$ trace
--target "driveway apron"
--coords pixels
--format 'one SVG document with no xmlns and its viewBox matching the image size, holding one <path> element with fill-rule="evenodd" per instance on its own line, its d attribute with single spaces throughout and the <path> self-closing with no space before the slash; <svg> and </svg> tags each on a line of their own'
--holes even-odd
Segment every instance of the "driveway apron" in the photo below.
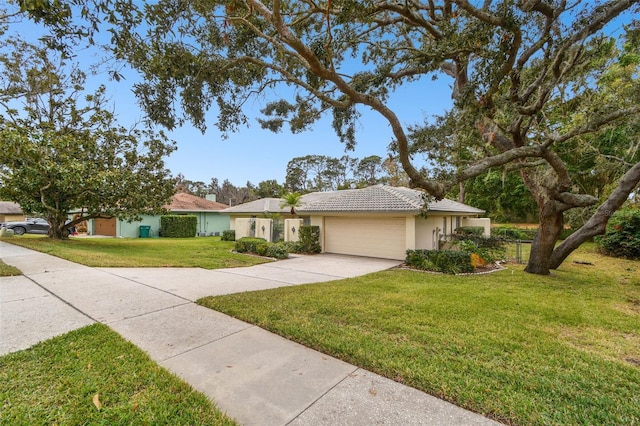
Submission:
<svg viewBox="0 0 640 426">
<path fill-rule="evenodd" d="M 24 272 L 22 277 L 0 277 L 0 355 L 27 348 L 40 341 L 95 322 L 106 324 L 145 351 L 156 361 L 210 397 L 224 411 L 243 425 L 367 425 L 374 424 L 489 425 L 495 422 L 423 393 L 298 344 L 247 323 L 197 305 L 193 301 L 201 297 L 341 279 L 386 269 L 398 265 L 397 261 L 334 255 L 302 256 L 283 261 L 243 268 L 215 270 L 171 268 L 90 268 L 0 241 L 0 259 Z"/>
</svg>

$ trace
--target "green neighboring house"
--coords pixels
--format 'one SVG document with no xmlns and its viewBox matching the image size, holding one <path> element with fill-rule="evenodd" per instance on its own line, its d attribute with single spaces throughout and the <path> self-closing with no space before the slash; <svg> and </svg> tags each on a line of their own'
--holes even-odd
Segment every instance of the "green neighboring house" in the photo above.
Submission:
<svg viewBox="0 0 640 426">
<path fill-rule="evenodd" d="M 213 194 L 203 198 L 182 192 L 173 195 L 171 204 L 164 206 L 170 214 L 185 215 L 195 215 L 197 219 L 196 236 L 210 236 L 221 235 L 222 231 L 230 229 L 229 215 L 220 215 L 221 210 L 228 208 L 228 205 L 216 202 Z M 143 215 L 141 221 L 128 222 L 117 218 L 103 218 L 90 220 L 88 226 L 88 233 L 92 235 L 98 235 L 127 238 L 136 238 L 140 236 L 140 226 L 150 226 L 150 237 L 157 237 L 160 226 L 160 215 Z"/>
</svg>

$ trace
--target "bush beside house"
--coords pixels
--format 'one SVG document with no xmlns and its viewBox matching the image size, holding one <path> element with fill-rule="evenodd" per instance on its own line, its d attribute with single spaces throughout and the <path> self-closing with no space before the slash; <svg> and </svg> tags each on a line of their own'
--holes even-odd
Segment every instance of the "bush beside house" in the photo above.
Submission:
<svg viewBox="0 0 640 426">
<path fill-rule="evenodd" d="M 453 274 L 462 273 L 470 273 L 491 264 L 504 259 L 506 253 L 504 241 L 494 237 L 484 237 L 473 231 L 452 236 L 454 239 L 451 250 L 408 250 L 405 262 L 408 265 L 417 269 Z"/>
<path fill-rule="evenodd" d="M 247 237 L 243 237 L 236 241 L 235 246 L 235 250 L 239 253 L 250 253 L 273 258 L 280 259 L 288 258 L 288 252 L 285 245 L 280 243 L 271 243 L 261 238 Z"/>
<path fill-rule="evenodd" d="M 221 241 L 235 241 L 235 230 L 225 230 L 222 232 Z"/>
<path fill-rule="evenodd" d="M 317 226 L 304 225 L 300 227 L 299 234 L 299 238 L 300 252 L 305 253 L 321 253 L 320 234 L 320 228 L 321 227 Z"/>
<path fill-rule="evenodd" d="M 195 237 L 197 228 L 197 217 L 194 215 L 163 215 L 160 219 L 160 234 L 162 237 L 177 238 L 182 238 Z"/>
<path fill-rule="evenodd" d="M 417 269 L 451 274 L 464 273 L 472 273 L 475 269 L 472 263 L 472 259 L 470 254 L 462 251 L 446 250 L 407 250 L 407 256 L 405 262 L 407 265 Z"/>
</svg>

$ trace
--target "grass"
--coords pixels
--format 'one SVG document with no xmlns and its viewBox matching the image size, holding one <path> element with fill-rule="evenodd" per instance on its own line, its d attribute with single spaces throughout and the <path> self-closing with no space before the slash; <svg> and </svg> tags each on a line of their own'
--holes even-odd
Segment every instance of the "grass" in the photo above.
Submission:
<svg viewBox="0 0 640 426">
<path fill-rule="evenodd" d="M 589 245 L 574 254 L 561 269 L 550 276 L 534 276 L 524 273 L 521 265 L 494 274 L 469 276 L 448 276 L 405 270 L 392 270 L 347 280 L 202 299 L 198 303 L 255 324 L 301 343 L 506 423 L 539 425 L 640 424 L 640 263 L 603 257 Z M 591 262 L 594 266 L 575 264 L 572 260 Z"/>
<path fill-rule="evenodd" d="M 93 424 L 110 425 L 114 424 L 231 425 L 237 424 L 217 410 L 205 396 L 154 363 L 147 355 L 103 325 L 95 324 L 36 345 L 29 349 L 0 357 L 0 425 L 62 424 L 66 425 Z"/>
<path fill-rule="evenodd" d="M 12 266 L 5 264 L 1 259 L 0 261 L 0 277 L 14 276 L 22 274 L 20 270 Z"/>
<path fill-rule="evenodd" d="M 268 262 L 268 259 L 231 252 L 235 242 L 221 241 L 219 237 L 193 238 L 161 238 L 141 239 L 91 238 L 74 238 L 64 241 L 52 240 L 46 237 L 26 235 L 21 237 L 4 238 L 3 241 L 49 254 L 88 266 L 97 267 L 199 267 L 207 269 L 214 269 L 247 266 Z"/>
</svg>

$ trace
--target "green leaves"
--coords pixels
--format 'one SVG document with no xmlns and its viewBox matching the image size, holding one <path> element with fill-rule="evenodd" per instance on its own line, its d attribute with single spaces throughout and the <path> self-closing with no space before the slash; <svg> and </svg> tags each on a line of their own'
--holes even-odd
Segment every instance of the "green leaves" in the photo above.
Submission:
<svg viewBox="0 0 640 426">
<path fill-rule="evenodd" d="M 12 62 L 2 61 L 3 72 L 20 74 L 26 71 L 41 83 L 25 86 L 20 96 L 24 95 L 24 109 L 12 111 L 0 132 L 3 148 L 0 152 L 0 197 L 18 202 L 24 211 L 44 216 L 51 224 L 51 236 L 58 238 L 66 237 L 64 223 L 72 211 L 82 210 L 80 221 L 101 215 L 134 218 L 143 213 L 162 211 L 162 207 L 174 192 L 174 183 L 164 165 L 164 158 L 175 149 L 175 144 L 150 129 L 126 129 L 116 123 L 104 100 L 104 87 L 100 87 L 95 93 L 83 95 L 84 73 L 73 73 L 73 78 L 66 79 L 64 61 L 57 65 L 43 48 L 28 46 L 28 52 L 35 53 L 39 60 L 33 61 L 34 55 L 15 55 Z M 8 85 L 0 89 L 0 94 L 12 99 L 17 95 Z M 26 45 L 19 43 L 16 48 Z"/>
</svg>

